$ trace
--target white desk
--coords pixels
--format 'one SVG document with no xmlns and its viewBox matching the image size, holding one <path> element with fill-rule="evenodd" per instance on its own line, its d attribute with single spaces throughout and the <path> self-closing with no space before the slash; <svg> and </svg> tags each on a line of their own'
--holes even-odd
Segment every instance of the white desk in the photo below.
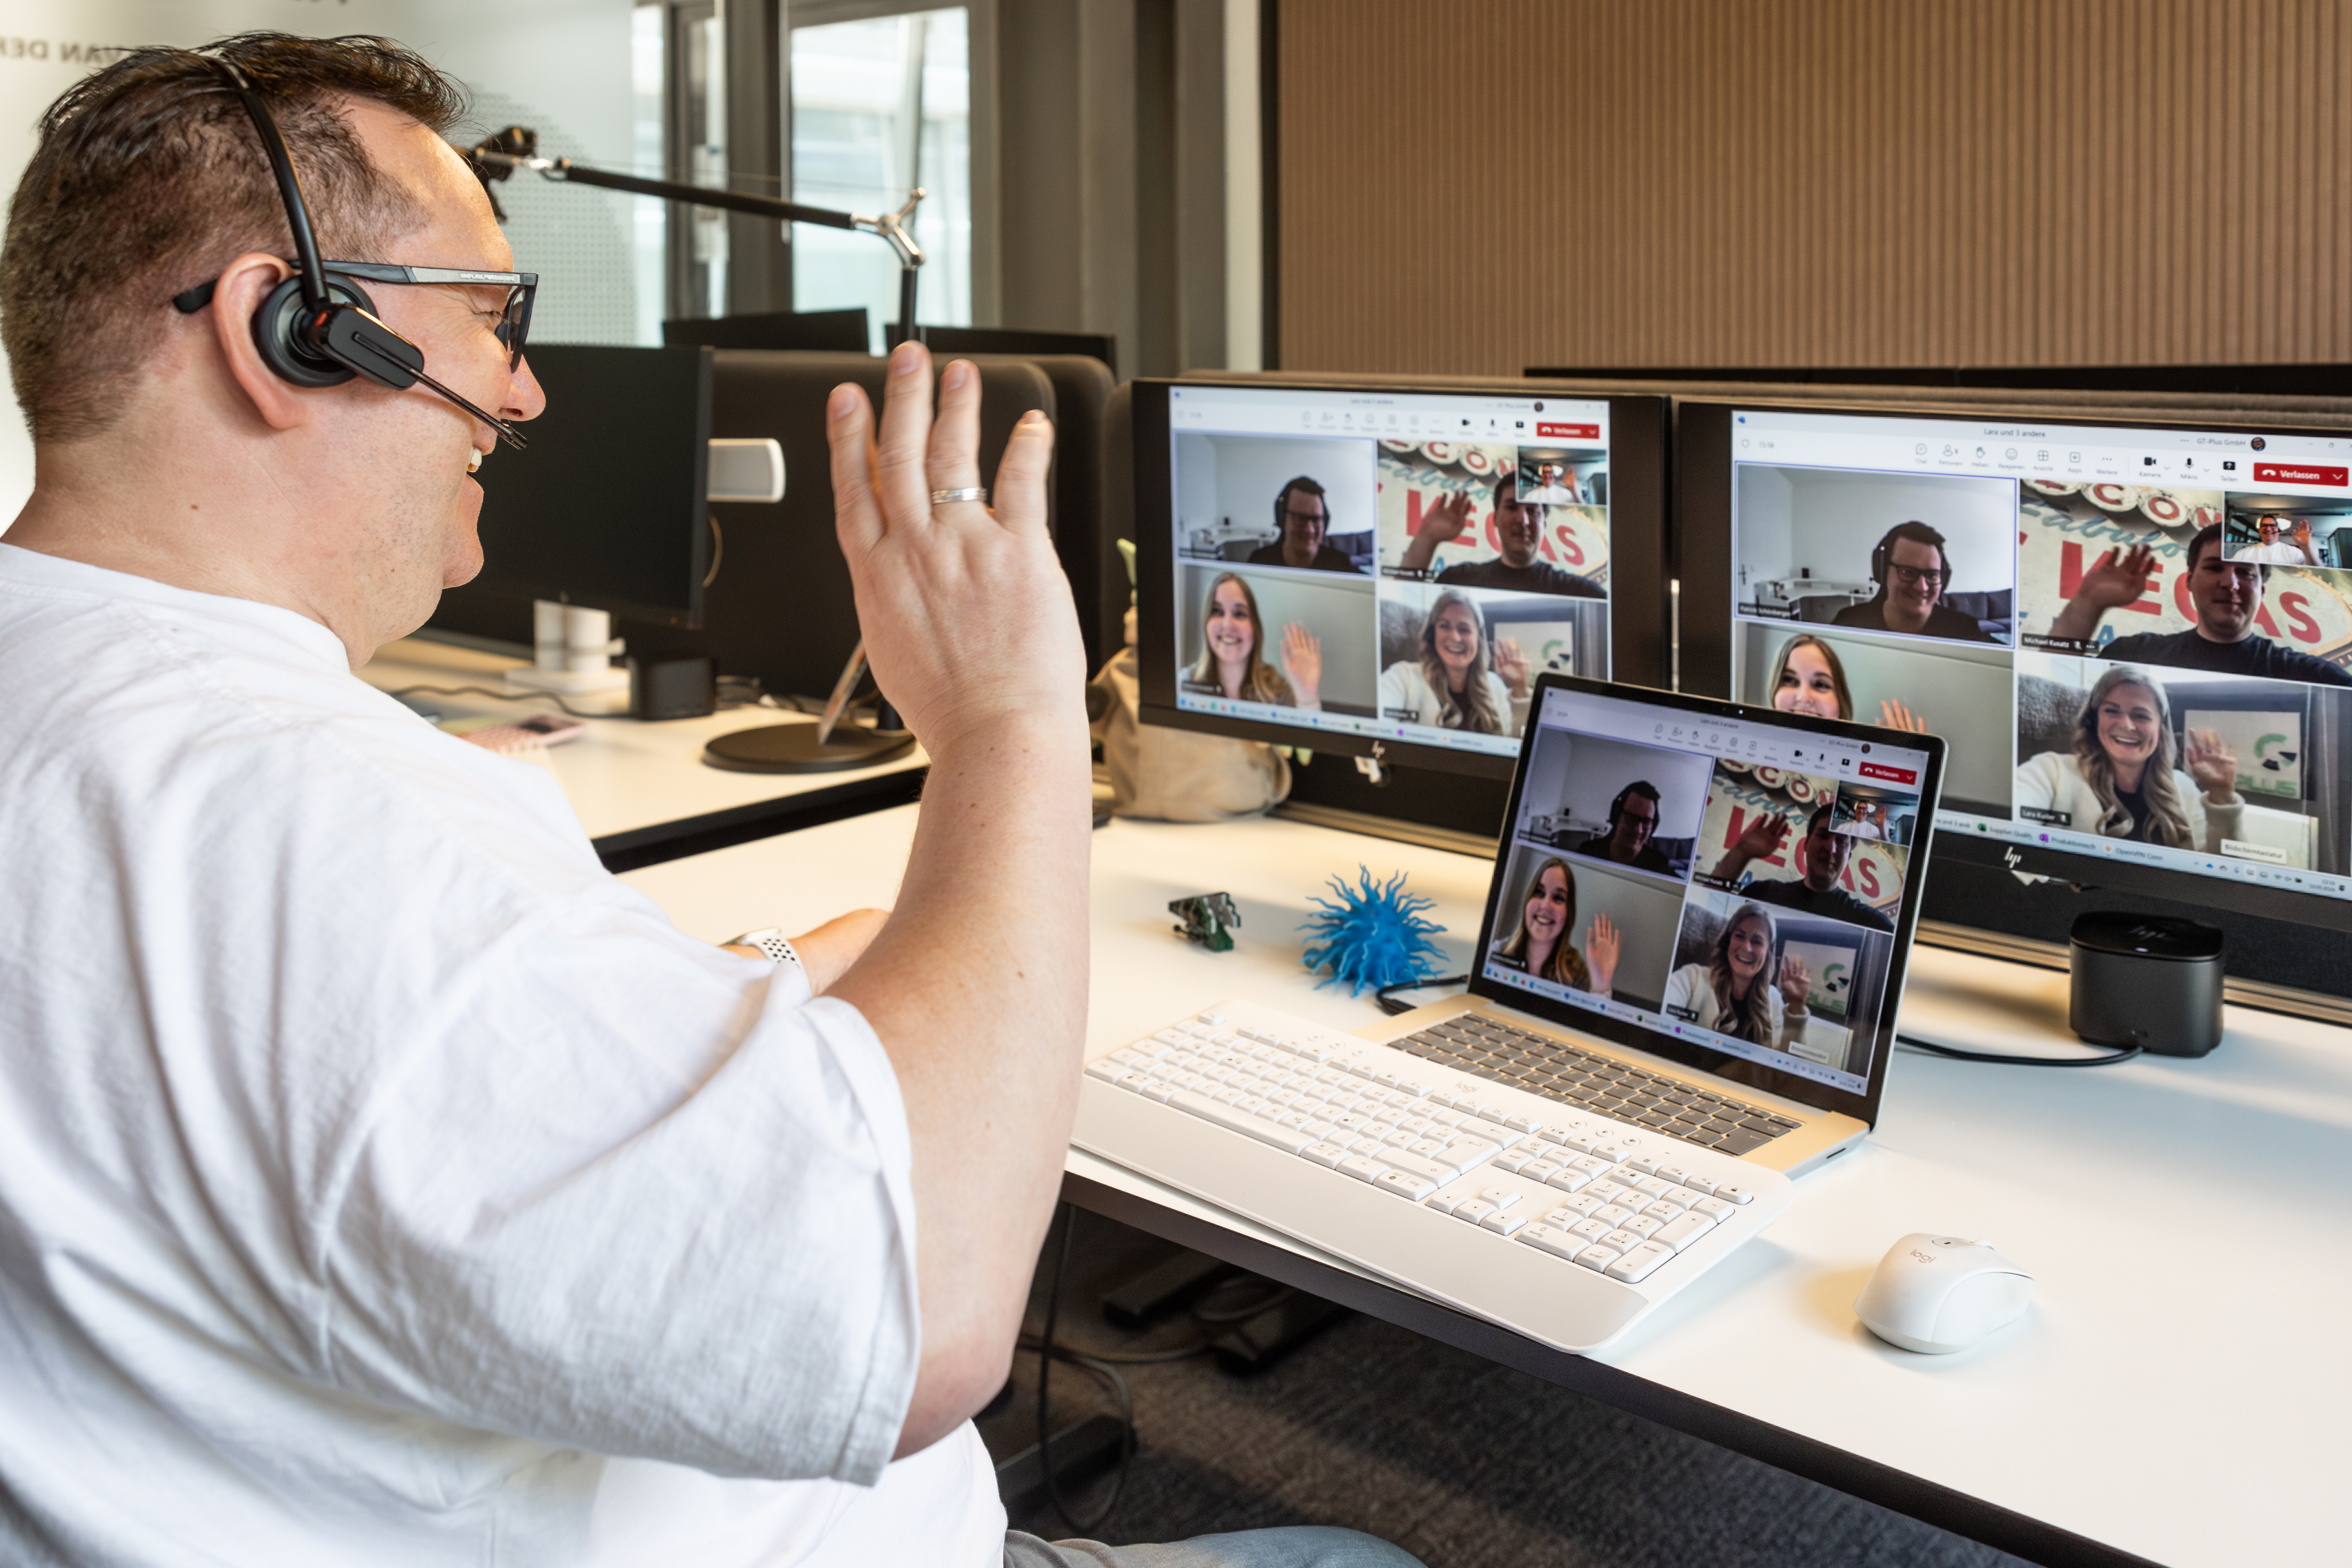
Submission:
<svg viewBox="0 0 2352 1568">
<path fill-rule="evenodd" d="M 1066 1193 L 1095 1208 L 2036 1562 L 2206 1564 L 2342 1561 L 2336 1409 L 2352 1382 L 2342 1154 L 2352 1148 L 2352 1033 L 2233 1007 L 2222 1047 L 2198 1062 L 2155 1058 L 2084 1071 L 1981 1066 L 1903 1053 L 1869 1145 L 1800 1183 L 1798 1203 L 1764 1236 L 1594 1358 L 1567 1357 L 1412 1296 L 1091 1156 L 1072 1152 Z M 1371 1000 L 1317 987 L 1297 962 L 1310 893 L 1332 872 L 1407 870 L 1412 889 L 1435 899 L 1452 967 L 1465 968 L 1488 874 L 1484 861 L 1275 820 L 1208 827 L 1116 823 L 1095 836 L 1090 1056 L 1232 994 L 1349 1029 L 1376 1021 Z M 914 825 L 910 806 L 630 873 L 688 931 L 715 939 L 753 924 L 810 925 L 848 905 L 889 903 Z M 1879 1343 L 1851 1315 L 1855 1292 L 1891 1241 L 1914 1228 L 1988 1236 L 2040 1276 L 2028 1321 L 1959 1356 L 1923 1358 Z M 1922 947 L 1914 962 L 1904 1025 L 1936 1038 L 2063 1049 L 2063 975 Z M 1235 952 L 1213 956 L 1172 935 L 1168 899 L 1221 889 L 1233 893 L 1244 920 Z"/>
<path fill-rule="evenodd" d="M 694 719 L 646 723 L 619 717 L 589 720 L 586 734 L 534 754 L 555 774 L 607 864 L 630 864 L 746 837 L 781 832 L 885 804 L 912 799 L 929 761 L 919 747 L 872 767 L 805 774 L 766 774 L 725 771 L 698 761 L 705 743 L 718 736 L 761 725 L 816 721 L 814 718 L 769 709 L 741 708 Z M 414 637 L 389 644 L 358 674 L 382 689 L 501 685 L 500 673 L 518 662 L 509 658 Z M 542 696 L 508 700 L 471 696 L 419 698 L 452 720 L 491 716 L 501 720 L 561 711 Z M 598 694 L 564 700 L 583 710 L 626 699 Z"/>
</svg>

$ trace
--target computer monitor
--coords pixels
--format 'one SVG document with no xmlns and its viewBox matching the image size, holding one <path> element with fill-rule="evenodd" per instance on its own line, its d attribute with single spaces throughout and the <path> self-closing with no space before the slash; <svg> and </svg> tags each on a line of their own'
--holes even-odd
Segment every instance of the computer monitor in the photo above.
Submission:
<svg viewBox="0 0 2352 1568">
<path fill-rule="evenodd" d="M 662 322 L 665 345 L 702 345 L 717 348 L 868 353 L 869 329 L 866 310 L 860 307 L 814 312 L 766 312 L 716 318 L 669 319 Z"/>
<path fill-rule="evenodd" d="M 1147 722 L 1376 759 L 1381 763 L 1508 779 L 1536 678 L 1545 671 L 1661 684 L 1664 668 L 1663 399 L 1565 395 L 1504 383 L 1479 389 L 1202 381 L 1137 381 L 1133 409 L 1140 714 Z M 1480 832 L 1495 833 L 1502 803 L 1497 787 Z"/>
<path fill-rule="evenodd" d="M 2048 939 L 2055 889 L 2260 920 L 2263 940 L 2232 945 L 2231 971 L 2305 989 L 2347 990 L 2340 966 L 2270 962 L 2305 946 L 2278 923 L 2352 931 L 2352 570 L 2335 536 L 2352 518 L 2352 428 L 2259 428 L 2226 422 L 2045 417 L 2031 409 L 1936 413 L 1759 403 L 1679 403 L 1676 416 L 1683 684 L 1701 692 L 1940 733 L 1950 744 L 1927 917 Z"/>
<path fill-rule="evenodd" d="M 1117 339 L 1111 335 L 1010 329 L 918 325 L 918 335 L 941 362 L 951 356 L 985 353 L 1027 356 L 1083 356 L 1099 360 L 1117 375 Z"/>
<path fill-rule="evenodd" d="M 524 642 L 530 638 L 530 600 L 559 598 L 644 624 L 699 626 L 711 554 L 707 446 L 711 432 L 712 353 L 700 347 L 642 348 L 552 344 L 531 347 L 530 368 L 549 393 L 546 413 L 525 426 L 527 450 L 494 449 L 481 465 L 483 571 L 470 584 L 446 592 L 431 624 L 446 630 Z"/>
</svg>

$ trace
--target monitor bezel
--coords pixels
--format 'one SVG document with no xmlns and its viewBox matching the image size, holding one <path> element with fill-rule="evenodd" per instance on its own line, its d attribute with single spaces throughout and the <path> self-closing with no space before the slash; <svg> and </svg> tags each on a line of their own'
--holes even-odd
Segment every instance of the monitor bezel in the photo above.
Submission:
<svg viewBox="0 0 2352 1568">
<path fill-rule="evenodd" d="M 2126 413 L 2105 417 L 2079 405 L 2058 410 L 2022 404 L 2012 407 L 1876 405 L 1864 402 L 1817 403 L 1769 397 L 1733 399 L 1675 399 L 1675 556 L 1680 593 L 1680 678 L 1684 688 L 1729 700 L 1734 618 L 1731 561 L 1732 417 L 1738 410 L 1778 410 L 1818 416 L 1938 421 L 2019 416 L 2053 426 L 2344 438 L 2345 429 L 2226 418 L 2159 420 Z M 1931 834 L 1936 856 L 2072 885 L 2196 905 L 2352 933 L 2352 900 L 2240 882 L 2172 868 L 2133 865 L 2051 847 L 1981 837 L 1937 826 Z M 1963 923 L 2000 931 L 1997 911 L 1970 908 Z"/>
<path fill-rule="evenodd" d="M 1174 653 L 1174 532 L 1169 394 L 1181 386 L 1223 390 L 1262 384 L 1224 375 L 1214 379 L 1152 379 L 1132 382 L 1139 718 L 1154 725 L 1498 780 L 1512 776 L 1516 752 L 1476 753 L 1425 743 L 1189 711 L 1177 706 Z M 1670 678 L 1667 633 L 1668 399 L 1657 395 L 1591 395 L 1517 382 L 1428 384 L 1285 376 L 1261 384 L 1283 392 L 1361 392 L 1400 395 L 1572 397 L 1610 405 L 1611 673 L 1621 683 L 1663 687 Z M 1629 517 L 1648 526 L 1620 526 Z"/>
<path fill-rule="evenodd" d="M 1469 991 L 1479 997 L 1541 1018 L 1553 1026 L 1591 1035 L 1823 1111 L 1846 1114 L 1874 1126 L 1900 1023 L 1900 1011 L 1931 855 L 1928 843 L 1916 844 L 1896 919 L 1879 1022 L 1860 1094 L 1733 1055 L 1679 1040 L 1674 1036 L 1557 1002 L 1486 978 L 1484 961 L 1495 939 L 1525 784 L 1546 698 L 1553 689 L 1565 689 L 1844 740 L 1875 741 L 1927 752 L 1928 762 L 1921 785 L 1921 805 L 1930 816 L 1939 805 L 1947 748 L 1942 738 L 1781 711 L 1686 692 L 1668 692 L 1548 673 L 1538 677 L 1503 821 L 1495 865 L 1470 969 Z"/>
</svg>

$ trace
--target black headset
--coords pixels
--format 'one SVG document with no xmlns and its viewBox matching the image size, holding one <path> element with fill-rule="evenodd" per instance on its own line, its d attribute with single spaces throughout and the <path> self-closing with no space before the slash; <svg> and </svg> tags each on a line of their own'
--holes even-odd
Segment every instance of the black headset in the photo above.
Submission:
<svg viewBox="0 0 2352 1568">
<path fill-rule="evenodd" d="M 1612 800 L 1608 810 L 1608 832 L 1613 836 L 1626 802 L 1637 794 L 1652 801 L 1654 806 L 1660 803 L 1655 787 L 1645 781 L 1637 781 L 1623 787 Z"/>
<path fill-rule="evenodd" d="M 205 57 L 226 79 L 251 119 L 270 163 L 285 207 L 296 251 L 296 272 L 273 289 L 253 318 L 251 331 L 258 353 L 277 375 L 294 385 L 318 388 L 338 385 L 361 377 L 391 390 L 404 390 L 420 383 L 492 427 L 500 438 L 520 451 L 529 444 L 520 433 L 425 373 L 424 351 L 380 321 L 371 300 L 353 279 L 326 275 L 296 172 L 279 131 L 250 80 L 234 62 L 215 57 Z M 213 300 L 217 279 L 176 295 L 172 303 L 184 314 L 193 313 Z"/>
<path fill-rule="evenodd" d="M 1316 483 L 1307 476 L 1300 475 L 1286 482 L 1277 493 L 1273 503 L 1274 521 L 1277 531 L 1286 530 L 1286 505 L 1288 496 L 1303 485 Z M 1328 496 L 1318 491 L 1309 491 L 1325 506 L 1325 531 L 1327 535 L 1330 520 Z"/>
<path fill-rule="evenodd" d="M 1890 530 L 1874 548 L 1871 559 L 1871 579 L 1883 589 L 1888 584 L 1892 546 L 1901 529 L 1914 526 L 1927 528 L 1941 538 L 1940 532 L 1922 522 L 1906 521 Z M 1930 546 L 1937 551 L 1943 574 L 1942 586 L 1949 587 L 1952 573 L 1948 545 L 1937 542 Z"/>
</svg>

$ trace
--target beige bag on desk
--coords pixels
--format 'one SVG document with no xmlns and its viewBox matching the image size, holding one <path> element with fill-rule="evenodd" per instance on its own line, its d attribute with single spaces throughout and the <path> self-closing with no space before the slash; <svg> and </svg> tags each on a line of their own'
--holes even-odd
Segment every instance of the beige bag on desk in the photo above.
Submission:
<svg viewBox="0 0 2352 1568">
<path fill-rule="evenodd" d="M 1092 728 L 1101 744 L 1115 795 L 1115 816 L 1180 822 L 1214 822 L 1261 814 L 1286 798 L 1290 783 L 1288 763 L 1267 744 L 1139 723 L 1134 609 L 1126 617 L 1127 646 L 1103 667 L 1091 684 L 1107 693 L 1109 704 Z"/>
</svg>

